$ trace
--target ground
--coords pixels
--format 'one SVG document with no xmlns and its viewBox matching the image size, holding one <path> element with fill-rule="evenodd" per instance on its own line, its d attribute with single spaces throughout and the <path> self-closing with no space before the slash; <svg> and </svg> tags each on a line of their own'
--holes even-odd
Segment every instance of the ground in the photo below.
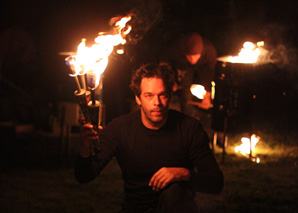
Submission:
<svg viewBox="0 0 298 213">
<path fill-rule="evenodd" d="M 0 178 L 0 188 L 1 192 L 0 207 L 0 212 L 58 212 L 117 212 L 120 208 L 123 197 L 121 175 L 116 160 L 112 161 L 98 178 L 92 182 L 85 184 L 78 184 L 74 178 L 72 165 L 78 142 L 77 136 L 73 136 L 71 149 L 68 156 L 60 155 L 59 138 L 55 137 L 36 136 L 30 136 L 31 140 L 24 140 L 24 137 L 15 139 L 14 153 L 2 153 L 2 159 Z M 266 139 L 260 141 L 254 153 L 262 159 L 259 164 L 251 162 L 248 158 L 234 152 L 234 147 L 240 144 L 239 135 L 232 135 L 229 139 L 229 145 L 223 161 L 222 149 L 217 146 L 215 150 L 215 156 L 224 174 L 225 179 L 223 192 L 218 195 L 213 195 L 197 193 L 196 199 L 200 212 L 297 212 L 298 206 L 296 200 L 298 192 L 298 169 L 297 165 L 298 159 L 298 147 L 294 144 L 287 144 L 275 143 L 271 136 L 263 137 Z"/>
</svg>

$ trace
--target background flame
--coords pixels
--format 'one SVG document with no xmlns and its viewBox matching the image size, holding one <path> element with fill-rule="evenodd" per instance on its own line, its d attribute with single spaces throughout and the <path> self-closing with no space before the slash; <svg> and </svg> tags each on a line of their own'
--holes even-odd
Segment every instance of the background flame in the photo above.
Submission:
<svg viewBox="0 0 298 213">
<path fill-rule="evenodd" d="M 231 56 L 227 59 L 231 62 L 234 63 L 256 63 L 261 53 L 261 52 L 258 45 L 262 45 L 265 43 L 263 42 L 258 42 L 257 45 L 256 45 L 251 42 L 246 41 L 243 45 L 243 47 L 240 51 L 238 55 L 239 56 Z"/>
<path fill-rule="evenodd" d="M 254 134 L 250 137 L 252 138 L 242 137 L 241 140 L 242 144 L 238 146 L 235 147 L 235 151 L 237 154 L 239 151 L 242 155 L 246 156 L 250 154 L 252 150 L 253 152 L 255 149 L 256 144 L 260 141 L 260 138 Z M 260 161 L 260 159 L 258 158 L 253 158 L 258 164 Z"/>
<path fill-rule="evenodd" d="M 243 47 L 240 51 L 237 56 L 227 56 L 218 58 L 218 60 L 226 62 L 237 63 L 255 63 L 258 61 L 259 57 L 262 53 L 261 48 L 259 47 L 264 46 L 264 41 L 260 41 L 256 43 L 258 44 L 251 43 L 253 42 L 246 41 L 245 43 L 244 41 Z"/>
</svg>

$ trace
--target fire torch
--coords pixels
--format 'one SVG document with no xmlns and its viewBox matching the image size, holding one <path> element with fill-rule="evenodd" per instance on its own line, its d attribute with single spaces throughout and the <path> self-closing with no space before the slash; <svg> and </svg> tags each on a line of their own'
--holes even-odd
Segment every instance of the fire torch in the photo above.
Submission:
<svg viewBox="0 0 298 213">
<path fill-rule="evenodd" d="M 125 36 L 130 32 L 131 28 L 125 24 L 131 19 L 130 15 L 123 17 L 117 17 L 112 20 L 118 20 L 113 27 L 112 33 L 106 33 L 100 32 L 98 37 L 95 38 L 95 43 L 90 47 L 86 47 L 86 39 L 82 39 L 81 43 L 78 45 L 78 49 L 76 54 L 69 56 L 65 59 L 66 63 L 70 69 L 70 76 L 74 79 L 76 87 L 75 95 L 79 104 L 81 110 L 85 118 L 85 121 L 91 123 L 96 131 L 98 132 L 98 125 L 101 125 L 103 121 L 102 86 L 102 75 L 108 64 L 108 56 L 112 53 L 114 46 L 123 45 L 126 43 Z M 99 149 L 99 140 L 90 140 L 90 152 L 93 157 Z M 96 101 L 96 96 L 95 92 L 98 87 L 100 91 L 100 99 Z"/>
</svg>

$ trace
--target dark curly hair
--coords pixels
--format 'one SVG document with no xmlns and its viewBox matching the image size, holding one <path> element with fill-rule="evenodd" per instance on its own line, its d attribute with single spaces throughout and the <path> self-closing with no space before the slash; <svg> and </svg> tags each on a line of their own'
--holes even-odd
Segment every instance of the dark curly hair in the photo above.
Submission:
<svg viewBox="0 0 298 213">
<path fill-rule="evenodd" d="M 143 65 L 138 69 L 134 71 L 131 78 L 131 82 L 130 87 L 136 96 L 140 97 L 141 91 L 140 85 L 143 78 L 150 78 L 154 77 L 162 79 L 166 88 L 167 94 L 168 92 L 169 97 L 171 97 L 174 83 L 175 79 L 175 73 L 172 68 L 168 63 L 160 62 L 162 63 L 151 63 Z"/>
</svg>

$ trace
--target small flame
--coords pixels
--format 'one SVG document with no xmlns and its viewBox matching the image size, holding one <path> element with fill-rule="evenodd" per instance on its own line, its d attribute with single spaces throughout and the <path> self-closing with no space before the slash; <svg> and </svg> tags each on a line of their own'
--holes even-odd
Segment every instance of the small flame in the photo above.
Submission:
<svg viewBox="0 0 298 213">
<path fill-rule="evenodd" d="M 260 141 L 260 137 L 259 137 L 254 134 L 250 137 L 252 138 L 242 137 L 241 140 L 242 144 L 238 146 L 235 147 L 235 151 L 237 154 L 239 151 L 242 155 L 246 156 L 250 155 L 251 151 L 254 151 L 255 149 L 256 144 Z M 253 157 L 252 160 L 255 162 L 259 163 L 260 161 L 261 160 L 257 157 Z"/>
<path fill-rule="evenodd" d="M 121 55 L 119 54 L 124 54 L 124 49 L 123 48 L 119 48 L 118 50 L 117 48 L 117 52 L 116 50 L 117 54 Z"/>
<path fill-rule="evenodd" d="M 190 88 L 191 93 L 199 99 L 203 99 L 205 94 L 206 94 L 206 90 L 205 90 L 204 86 L 196 84 L 192 84 Z"/>
<path fill-rule="evenodd" d="M 257 44 L 251 43 L 253 42 L 246 41 L 245 43 L 244 41 L 243 47 L 238 54 L 238 56 L 233 56 L 223 57 L 219 58 L 219 60 L 227 62 L 236 63 L 255 63 L 257 62 L 259 57 L 261 54 L 261 49 L 260 47 L 264 46 L 264 41 L 257 42 Z"/>
<path fill-rule="evenodd" d="M 76 57 L 72 56 L 68 56 L 65 60 L 67 65 L 68 65 L 71 71 L 70 76 L 74 77 L 75 76 L 79 74 L 83 70 L 82 68 L 76 59 Z"/>
<path fill-rule="evenodd" d="M 70 67 L 71 71 L 71 76 L 82 75 L 87 74 L 87 84 L 89 89 L 95 89 L 99 85 L 100 77 L 106 68 L 108 64 L 108 57 L 112 52 L 115 46 L 122 45 L 126 43 L 125 37 L 130 31 L 132 29 L 131 26 L 126 26 L 127 22 L 131 20 L 131 16 L 125 16 L 115 23 L 114 26 L 113 33 L 111 34 L 100 32 L 95 39 L 95 43 L 90 47 L 86 47 L 86 39 L 82 39 L 81 43 L 77 46 L 77 54 L 66 58 L 66 64 Z"/>
</svg>

